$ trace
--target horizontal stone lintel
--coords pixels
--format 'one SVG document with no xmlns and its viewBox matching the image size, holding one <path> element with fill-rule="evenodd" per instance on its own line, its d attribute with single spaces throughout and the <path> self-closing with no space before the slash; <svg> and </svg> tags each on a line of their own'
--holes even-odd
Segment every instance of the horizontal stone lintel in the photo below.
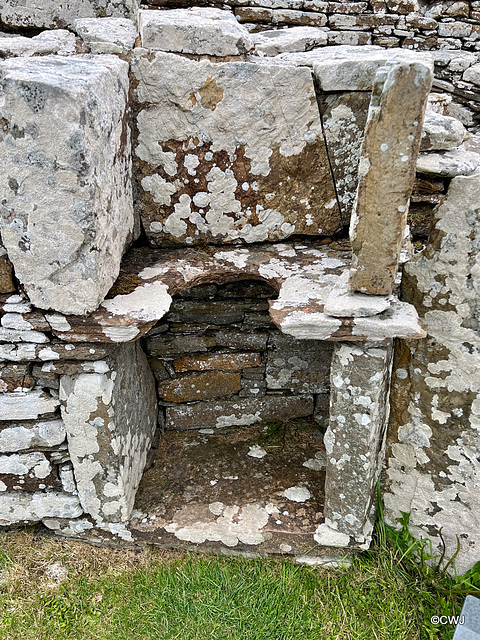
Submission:
<svg viewBox="0 0 480 640">
<path fill-rule="evenodd" d="M 124 258 L 120 275 L 110 294 L 116 294 L 104 301 L 97 310 L 88 316 L 64 316 L 55 313 L 55 323 L 50 320 L 53 334 L 63 342 L 114 343 L 132 342 L 145 335 L 169 310 L 173 295 L 201 284 L 227 282 L 241 278 L 267 281 L 278 293 L 278 299 L 270 301 L 270 317 L 281 331 L 299 339 L 343 341 L 377 341 L 395 337 L 418 339 L 425 337 L 426 333 L 413 306 L 399 301 L 396 296 L 391 296 L 388 309 L 372 317 L 338 318 L 324 314 L 324 306 L 341 275 L 350 268 L 350 253 L 331 249 L 317 241 L 305 241 L 305 243 L 288 242 L 277 244 L 268 243 L 239 248 L 220 246 L 210 249 L 194 248 L 155 250 L 148 252 L 130 250 Z M 37 345 L 34 350 L 48 359 L 44 354 L 60 346 L 51 344 L 40 350 Z M 65 357 L 71 359 L 73 343 L 64 347 L 71 350 Z M 82 349 L 85 345 L 77 345 L 74 349 Z"/>
</svg>

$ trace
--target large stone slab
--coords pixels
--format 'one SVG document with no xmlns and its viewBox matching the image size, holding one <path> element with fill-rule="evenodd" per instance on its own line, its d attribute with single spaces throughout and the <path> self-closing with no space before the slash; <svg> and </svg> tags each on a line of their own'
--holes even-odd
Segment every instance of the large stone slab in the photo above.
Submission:
<svg viewBox="0 0 480 640">
<path fill-rule="evenodd" d="M 23 36 L 9 37 L 0 37 L 0 58 L 4 58 L 20 56 L 46 55 L 51 54 L 68 55 L 72 55 L 76 53 L 76 39 L 74 34 L 67 30 L 56 29 L 51 31 L 45 31 L 36 36 L 29 38 Z"/>
<path fill-rule="evenodd" d="M 416 164 L 420 146 L 423 119 L 433 76 L 431 65 L 420 63 L 397 63 L 385 67 L 377 72 L 360 158 L 358 190 L 350 228 L 353 254 L 350 284 L 352 291 L 381 295 L 391 295 L 397 273 L 407 217 L 409 202 L 415 178 Z"/>
<path fill-rule="evenodd" d="M 384 443 L 389 409 L 388 398 L 392 360 L 392 340 L 384 344 L 372 345 L 336 343 L 333 351 L 331 370 L 330 421 L 324 440 L 327 456 L 325 493 L 328 498 L 325 507 L 325 522 L 328 527 L 345 535 L 352 535 L 358 538 L 364 537 L 368 542 L 373 528 L 372 507 L 374 500 L 374 488 L 383 463 Z"/>
<path fill-rule="evenodd" d="M 31 422 L 25 421 L 12 423 L 8 423 L 0 429 L 0 452 L 5 453 L 11 453 L 23 450 L 35 448 L 48 448 L 55 447 L 63 443 L 66 438 L 66 432 L 64 424 L 60 418 L 48 421 L 39 421 Z"/>
<path fill-rule="evenodd" d="M 0 491 L 35 491 L 45 489 L 54 489 L 60 487 L 60 482 L 57 471 L 52 465 L 48 454 L 36 451 L 31 452 L 17 453 L 6 455 L 0 455 Z"/>
<path fill-rule="evenodd" d="M 82 38 L 84 51 L 95 54 L 117 54 L 128 55 L 134 47 L 135 41 L 138 35 L 138 28 L 132 20 L 125 18 L 118 18 L 106 17 L 104 18 L 84 18 L 75 21 L 75 29 L 78 34 Z"/>
<path fill-rule="evenodd" d="M 62 415 L 67 433 L 68 446 L 81 505 L 85 512 L 100 522 L 122 522 L 128 519 L 132 511 L 134 499 L 146 462 L 157 425 L 157 405 L 154 379 L 139 343 L 122 346 L 101 373 L 88 373 L 71 376 L 61 376 L 60 397 L 62 401 Z"/>
<path fill-rule="evenodd" d="M 32 493 L 28 492 L 0 493 L 0 525 L 6 525 L 21 522 L 29 522 L 42 520 L 44 518 L 75 518 L 80 516 L 83 512 L 77 496 L 69 495 L 65 493 L 55 491 L 46 493 L 38 491 Z"/>
<path fill-rule="evenodd" d="M 0 63 L 2 81 L 0 115 L 4 124 L 0 138 L 0 154 L 3 170 L 0 177 L 1 198 L 0 217 L 3 243 L 14 266 L 16 278 L 23 284 L 32 303 L 41 308 L 83 314 L 96 308 L 118 275 L 120 260 L 133 230 L 133 206 L 130 174 L 129 131 L 127 119 L 128 64 L 116 57 L 46 56 L 42 58 L 13 59 Z"/>
<path fill-rule="evenodd" d="M 334 233 L 341 224 L 338 206 L 326 151 L 311 73 L 308 69 L 239 62 L 212 63 L 206 60 L 195 61 L 171 54 L 137 50 L 133 63 L 133 72 L 137 82 L 136 95 L 143 106 L 137 117 L 138 136 L 135 150 L 139 188 L 139 206 L 145 230 L 151 243 L 157 246 L 167 242 L 176 244 L 248 242 L 283 239 L 294 233 L 313 235 Z"/>
<path fill-rule="evenodd" d="M 60 27 L 71 27 L 78 18 L 107 16 L 136 18 L 139 4 L 139 0 L 68 0 L 62 3 L 55 0 L 23 0 L 19 2 L 15 0 L 0 0 L 0 24 L 8 27 L 37 29 L 41 28 L 54 29 Z"/>
<path fill-rule="evenodd" d="M 479 287 L 480 257 L 478 250 L 480 227 L 478 204 L 480 197 L 480 172 L 473 175 L 452 178 L 445 202 L 435 210 L 432 229 L 426 249 L 405 266 L 403 295 L 416 305 L 427 327 L 428 338 L 417 343 L 401 342 L 397 346 L 392 382 L 391 413 L 387 459 L 387 480 L 384 493 L 387 521 L 393 525 L 402 512 L 411 513 L 409 527 L 414 536 L 432 538 L 440 553 L 442 546 L 439 531 L 446 542 L 446 559 L 456 552 L 458 535 L 461 542 L 460 551 L 455 560 L 457 573 L 461 575 L 478 560 L 480 545 L 480 502 L 478 488 L 480 481 L 480 464 L 478 458 L 478 436 L 480 421 L 480 344 L 479 329 L 480 291 Z"/>
<path fill-rule="evenodd" d="M 54 412 L 60 404 L 57 398 L 52 397 L 40 388 L 23 391 L 15 391 L 10 393 L 0 394 L 0 421 L 7 420 L 11 421 L 16 420 L 21 420 L 36 419 L 42 415 Z"/>
<path fill-rule="evenodd" d="M 187 9 L 178 9 L 158 11 L 146 10 L 140 11 L 139 26 L 142 46 L 148 49 L 191 54 L 209 54 L 213 56 L 224 57 L 245 54 L 252 48 L 253 43 L 246 28 L 239 24 L 232 12 L 208 7 L 192 7 Z"/>
<path fill-rule="evenodd" d="M 358 167 L 370 100 L 370 93 L 365 91 L 353 91 L 338 93 L 319 93 L 319 102 L 329 158 L 334 178 L 343 223 L 348 224 L 350 220 L 358 185 Z"/>
<path fill-rule="evenodd" d="M 261 56 L 274 56 L 286 52 L 298 52 L 309 51 L 313 48 L 326 45 L 328 41 L 328 36 L 326 32 L 319 28 L 304 26 L 300 26 L 287 29 L 279 29 L 263 31 L 251 35 L 255 48 L 255 52 Z"/>
</svg>

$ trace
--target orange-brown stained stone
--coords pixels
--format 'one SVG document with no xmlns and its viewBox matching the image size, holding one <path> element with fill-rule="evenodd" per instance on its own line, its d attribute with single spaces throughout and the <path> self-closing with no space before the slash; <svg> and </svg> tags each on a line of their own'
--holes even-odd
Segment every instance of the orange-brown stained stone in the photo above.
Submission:
<svg viewBox="0 0 480 640">
<path fill-rule="evenodd" d="M 261 360 L 259 354 L 255 353 L 241 353 L 225 354 L 219 353 L 202 356 L 187 356 L 174 360 L 173 364 L 175 371 L 179 372 L 194 371 L 218 370 L 225 371 L 238 371 L 247 368 L 261 366 Z"/>
<path fill-rule="evenodd" d="M 184 376 L 173 380 L 160 382 L 158 386 L 159 397 L 163 400 L 169 402 L 189 402 L 197 400 L 202 400 L 227 396 L 233 394 L 241 389 L 241 378 L 238 373 L 228 372 L 210 371 L 212 372 L 198 373 Z"/>
<path fill-rule="evenodd" d="M 29 373 L 29 369 L 28 365 L 22 364 L 9 363 L 0 367 L 0 392 L 10 392 L 20 388 L 33 388 L 35 384 L 35 381 Z"/>
<path fill-rule="evenodd" d="M 13 278 L 13 269 L 12 265 L 10 261 L 6 255 L 0 255 L 0 294 L 5 293 L 10 293 L 16 290 L 15 284 Z M 2 247 L 0 242 L 0 252 Z"/>
</svg>

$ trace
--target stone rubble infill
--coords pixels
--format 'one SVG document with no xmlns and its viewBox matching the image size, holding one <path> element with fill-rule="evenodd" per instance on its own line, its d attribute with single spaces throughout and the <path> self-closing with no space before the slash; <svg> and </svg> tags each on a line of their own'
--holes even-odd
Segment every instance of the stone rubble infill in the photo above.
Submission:
<svg viewBox="0 0 480 640">
<path fill-rule="evenodd" d="M 235 277 L 263 279 L 279 291 L 278 299 L 270 302 L 270 317 L 283 332 L 301 339 L 375 341 L 393 337 L 422 338 L 425 334 L 414 307 L 393 297 L 389 309 L 371 318 L 335 318 L 324 315 L 324 304 L 341 274 L 350 267 L 350 261 L 344 252 L 330 250 L 320 243 L 311 242 L 302 246 L 291 243 L 258 245 L 246 248 L 217 247 L 215 251 L 194 248 L 145 252 L 131 249 L 126 255 L 115 289 L 130 291 L 105 300 L 96 311 L 87 317 L 69 316 L 59 330 L 52 327 L 54 335 L 67 342 L 129 342 L 146 334 L 167 312 L 170 307 L 172 295 L 202 282 L 225 282 Z M 41 356 L 36 349 L 26 360 Z M 3 345 L 3 350 L 9 349 L 13 352 L 13 345 Z M 56 349 L 58 345 L 47 345 L 45 349 Z"/>
<path fill-rule="evenodd" d="M 463 142 L 466 135 L 465 128 L 461 122 L 454 118 L 436 113 L 427 109 L 423 125 L 421 149 L 423 151 L 452 150 L 460 146 Z"/>
<path fill-rule="evenodd" d="M 133 209 L 129 131 L 127 120 L 128 64 L 115 56 L 44 56 L 29 58 L 13 58 L 0 63 L 3 90 L 0 114 L 3 123 L 0 148 L 3 169 L 0 179 L 2 240 L 14 268 L 16 277 L 23 285 L 32 303 L 41 308 L 83 314 L 96 308 L 118 275 L 120 260 L 133 231 Z"/>
<path fill-rule="evenodd" d="M 418 158 L 417 163 L 417 171 L 420 173 L 434 175 L 451 178 L 458 176 L 466 176 L 471 175 L 480 169 L 480 153 L 466 149 L 463 146 L 454 150 L 437 153 L 421 153 Z"/>
<path fill-rule="evenodd" d="M 232 12 L 213 8 L 192 7 L 188 9 L 177 9 L 162 11 L 141 10 L 139 20 L 140 36 L 143 47 L 155 50 L 193 54 L 208 54 L 220 57 L 245 54 L 252 48 L 253 44 L 248 32 L 243 26 L 238 23 Z"/>
<path fill-rule="evenodd" d="M 323 30 L 313 27 L 301 27 L 293 27 L 286 30 L 269 30 L 251 34 L 251 38 L 254 44 L 255 52 L 261 56 L 275 56 L 282 53 L 293 52 L 300 52 L 309 51 L 314 48 L 327 45 L 328 39 L 327 34 Z"/>
<path fill-rule="evenodd" d="M 359 163 L 359 180 L 356 201 L 350 227 L 353 254 L 350 287 L 352 291 L 380 295 L 388 295 L 392 293 L 398 270 L 401 246 L 403 242 L 409 202 L 415 179 L 416 164 L 420 147 L 423 119 L 433 78 L 432 65 L 417 62 L 409 63 L 391 63 L 377 71 Z"/>
<path fill-rule="evenodd" d="M 0 33 L 0 58 L 5 58 L 21 56 L 33 56 L 53 54 L 64 55 L 72 55 L 76 53 L 76 39 L 74 34 L 67 30 L 59 30 L 45 31 L 36 36 L 29 38 L 21 36 L 9 37 L 2 37 Z"/>
<path fill-rule="evenodd" d="M 80 19 L 75 21 L 75 30 L 82 39 L 84 52 L 95 54 L 121 54 L 126 55 L 133 49 L 138 33 L 138 29 L 133 21 L 125 18 L 110 18 L 88 18 Z"/>
</svg>

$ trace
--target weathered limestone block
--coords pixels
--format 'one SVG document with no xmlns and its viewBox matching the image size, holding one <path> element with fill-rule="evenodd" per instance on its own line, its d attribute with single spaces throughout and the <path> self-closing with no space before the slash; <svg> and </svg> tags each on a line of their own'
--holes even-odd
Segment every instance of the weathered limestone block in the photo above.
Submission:
<svg viewBox="0 0 480 640">
<path fill-rule="evenodd" d="M 351 290 L 380 295 L 391 295 L 396 278 L 406 222 L 410 195 L 413 187 L 427 97 L 432 85 L 433 75 L 431 66 L 420 63 L 397 63 L 378 71 L 370 107 L 360 159 L 358 191 L 350 228 L 353 255 L 350 282 Z"/>
<path fill-rule="evenodd" d="M 66 435 L 65 425 L 61 419 L 55 419 L 48 421 L 5 423 L 5 426 L 0 428 L 0 452 L 5 453 L 11 453 L 22 450 L 38 448 L 49 448 L 59 446 L 65 441 Z"/>
<path fill-rule="evenodd" d="M 50 29 L 73 26 L 76 18 L 108 16 L 136 18 L 139 4 L 139 0 L 68 0 L 62 3 L 55 0 L 23 0 L 19 2 L 15 0 L 0 0 L 0 25 L 16 28 L 45 28 Z"/>
<path fill-rule="evenodd" d="M 268 346 L 266 372 L 267 389 L 283 389 L 305 394 L 312 393 L 322 393 L 328 391 L 329 387 L 330 362 L 333 347 L 329 344 L 321 341 L 300 341 L 280 333 L 275 333 L 270 336 Z"/>
<path fill-rule="evenodd" d="M 14 493 L 0 493 L 0 525 L 6 525 L 21 522 L 26 522 L 39 521 L 45 518 L 77 518 L 83 513 L 78 497 L 60 492 L 35 492 L 31 493 L 23 492 L 16 492 Z"/>
<path fill-rule="evenodd" d="M 286 52 L 299 52 L 308 51 L 314 48 L 327 45 L 328 39 L 327 33 L 319 28 L 304 26 L 300 26 L 287 29 L 268 30 L 257 33 L 251 35 L 255 50 L 257 54 L 265 56 L 274 56 Z"/>
<path fill-rule="evenodd" d="M 343 534 L 354 535 L 359 541 L 363 536 L 368 542 L 373 526 L 372 502 L 374 498 L 374 488 L 383 463 L 384 441 L 389 410 L 388 397 L 392 359 L 392 340 L 382 344 L 368 345 L 340 343 L 335 346 L 332 358 L 331 374 L 330 421 L 324 440 L 327 454 L 327 463 L 325 493 L 328 497 L 324 512 L 326 525 Z"/>
<path fill-rule="evenodd" d="M 139 101 L 146 106 L 138 113 L 137 176 L 141 189 L 139 205 L 146 233 L 152 244 L 159 245 L 166 241 L 178 244 L 191 244 L 203 241 L 218 243 L 280 240 L 294 233 L 313 235 L 333 233 L 340 227 L 340 218 L 310 70 L 275 65 L 227 62 L 214 64 L 206 60 L 195 61 L 171 54 L 137 50 L 132 70 L 139 84 L 136 90 Z"/>
<path fill-rule="evenodd" d="M 239 24 L 232 12 L 208 7 L 193 7 L 186 9 L 176 9 L 165 11 L 158 11 L 144 10 L 140 11 L 139 27 L 142 46 L 148 49 L 193 54 L 209 54 L 215 56 L 222 57 L 245 54 L 252 48 L 253 44 L 246 28 Z"/>
<path fill-rule="evenodd" d="M 402 288 L 405 296 L 416 305 L 427 327 L 428 338 L 415 343 L 402 342 L 398 345 L 392 380 L 392 404 L 387 455 L 388 467 L 384 497 L 387 521 L 393 525 L 402 512 L 411 513 L 410 529 L 416 537 L 434 538 L 441 546 L 436 534 L 441 528 L 447 546 L 445 558 L 450 558 L 456 550 L 457 534 L 461 543 L 460 552 L 455 561 L 457 573 L 462 574 L 478 560 L 480 545 L 480 464 L 478 458 L 478 436 L 480 425 L 480 322 L 480 256 L 479 252 L 480 224 L 478 204 L 480 197 L 480 172 L 470 176 L 453 178 L 445 202 L 434 211 L 434 223 L 427 248 L 406 266 Z"/>
<path fill-rule="evenodd" d="M 348 224 L 350 220 L 358 183 L 358 167 L 370 100 L 370 92 L 345 92 L 347 93 L 319 94 L 319 101 L 329 160 L 331 164 L 343 223 Z"/>
<path fill-rule="evenodd" d="M 120 54 L 127 55 L 133 49 L 138 33 L 137 27 L 133 21 L 126 18 L 84 18 L 75 21 L 75 29 L 78 34 L 83 40 L 83 49 L 87 52 L 94 54 Z"/>
<path fill-rule="evenodd" d="M 242 387 L 240 374 L 236 372 L 214 371 L 208 371 L 208 372 L 185 374 L 174 379 L 161 381 L 158 385 L 158 392 L 160 399 L 169 402 L 189 402 L 197 400 L 204 400 L 223 397 L 231 395 L 239 391 Z"/>
<path fill-rule="evenodd" d="M 420 173 L 451 178 L 458 176 L 466 176 L 475 173 L 480 167 L 480 153 L 466 149 L 463 146 L 451 151 L 447 151 L 439 153 L 421 153 L 418 158 L 417 165 L 417 171 Z"/>
<path fill-rule="evenodd" d="M 58 476 L 50 461 L 48 456 L 42 452 L 28 452 L 24 453 L 7 455 L 0 455 L 0 491 L 22 490 L 29 491 L 58 488 L 60 484 Z"/>
<path fill-rule="evenodd" d="M 426 114 L 424 119 L 421 146 L 421 151 L 434 150 L 452 150 L 459 146 L 463 143 L 466 133 L 465 128 L 459 120 L 448 116 L 441 115 L 429 110 Z"/>
<path fill-rule="evenodd" d="M 470 82 L 476 86 L 480 86 L 480 62 L 479 64 L 475 64 L 468 68 L 464 73 L 463 78 L 466 82 Z"/>
<path fill-rule="evenodd" d="M 58 29 L 43 32 L 36 36 L 29 38 L 21 36 L 11 37 L 0 37 L 0 58 L 4 58 L 20 56 L 32 56 L 53 54 L 66 55 L 72 55 L 76 53 L 76 39 L 74 34 L 67 30 Z"/>
<path fill-rule="evenodd" d="M 40 388 L 23 391 L 15 391 L 10 393 L 0 394 L 0 421 L 6 420 L 10 421 L 36 419 L 42 415 L 54 412 L 61 402 L 56 398 L 52 397 Z"/>
<path fill-rule="evenodd" d="M 60 397 L 62 401 L 62 415 L 67 432 L 68 445 L 81 505 L 85 511 L 98 521 L 121 522 L 128 520 L 132 510 L 135 496 L 146 462 L 156 428 L 157 410 L 155 383 L 146 358 L 138 342 L 120 347 L 108 368 L 101 373 L 87 373 L 74 376 L 61 376 Z"/>
<path fill-rule="evenodd" d="M 311 415 L 314 410 L 314 399 L 310 394 L 303 396 L 266 396 L 259 398 L 244 398 L 225 400 L 215 400 L 178 406 L 166 406 L 166 421 L 165 428 L 180 430 L 204 428 L 219 428 L 231 426 L 246 426 L 267 420 L 284 421 L 289 419 Z"/>
<path fill-rule="evenodd" d="M 14 266 L 17 279 L 23 284 L 32 303 L 40 308 L 53 309 L 69 314 L 84 314 L 96 308 L 118 276 L 121 257 L 133 230 L 133 207 L 130 175 L 129 132 L 127 117 L 128 64 L 116 57 L 47 56 L 43 57 L 11 59 L 1 63 L 2 89 L 0 97 L 0 115 L 4 124 L 0 137 L 0 156 L 3 168 L 0 178 L 2 197 L 0 216 L 3 243 Z"/>
</svg>

